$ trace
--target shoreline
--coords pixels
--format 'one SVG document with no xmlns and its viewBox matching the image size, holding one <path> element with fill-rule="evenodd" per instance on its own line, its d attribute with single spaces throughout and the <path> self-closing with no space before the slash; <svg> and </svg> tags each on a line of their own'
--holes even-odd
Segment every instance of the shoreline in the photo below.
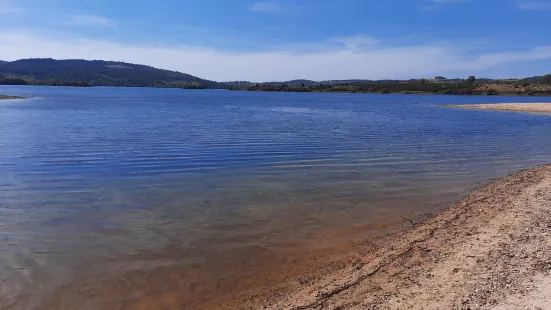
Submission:
<svg viewBox="0 0 551 310">
<path fill-rule="evenodd" d="M 502 92 L 489 94 L 485 91 L 487 90 L 470 93 L 458 93 L 423 91 L 410 91 L 406 90 L 394 91 L 373 91 L 351 90 L 311 90 L 307 91 L 295 90 L 288 90 L 284 91 L 278 90 L 251 90 L 243 89 L 221 88 L 193 88 L 149 86 L 128 86 L 102 85 L 98 86 L 92 85 L 85 86 L 81 85 L 57 85 L 35 84 L 27 84 L 23 85 L 0 85 L 1 86 L 17 86 L 40 87 L 73 87 L 77 88 L 81 87 L 85 88 L 102 87 L 127 88 L 143 88 L 166 89 L 197 90 L 209 90 L 243 92 L 256 92 L 279 93 L 309 93 L 332 94 L 385 95 L 435 95 L 458 96 L 485 96 L 518 97 L 551 97 L 551 89 L 547 92 L 526 93 L 508 92 Z M 18 97 L 16 98 L 2 98 L 0 94 L 0 100 L 5 99 L 30 99 L 26 97 L 16 96 L 3 96 L 6 97 Z"/>
<path fill-rule="evenodd" d="M 551 113 L 551 102 L 549 103 L 508 103 L 486 104 L 479 104 L 457 105 L 443 105 L 442 107 L 452 108 L 459 109 L 482 110 L 499 111 L 522 112 L 548 113 Z"/>
<path fill-rule="evenodd" d="M 551 164 L 524 170 L 496 180 L 475 190 L 434 217 L 392 234 L 380 240 L 375 248 L 372 243 L 356 245 L 346 258 L 357 257 L 354 261 L 347 260 L 327 274 L 305 275 L 274 287 L 269 287 L 217 306 L 222 309 L 446 309 L 514 309 L 520 305 L 533 307 L 528 309 L 546 308 L 551 305 L 551 238 L 548 233 L 551 228 Z"/>
<path fill-rule="evenodd" d="M 456 96 L 478 96 L 491 97 L 495 96 L 506 97 L 551 97 L 551 93 L 547 93 L 525 94 L 520 94 L 509 92 L 494 94 L 489 95 L 483 92 L 473 93 L 469 94 L 465 93 L 438 93 L 426 91 L 397 91 L 381 92 L 359 91 L 336 90 L 332 91 L 321 91 L 317 90 L 309 91 L 298 91 L 258 90 L 236 89 L 224 89 L 224 90 L 240 92 L 257 92 L 280 93 L 314 93 L 333 94 L 331 93 L 340 94 L 361 94 L 384 95 L 433 95 Z"/>
<path fill-rule="evenodd" d="M 243 260 L 270 259 L 259 269 L 246 268 L 247 278 L 239 274 L 229 274 L 213 282 L 209 275 L 219 275 L 220 270 L 212 270 L 209 265 L 186 268 L 168 266 L 157 268 L 109 274 L 66 286 L 48 297 L 40 309 L 59 309 L 68 304 L 92 308 L 104 305 L 106 309 L 177 309 L 183 305 L 195 309 L 245 310 L 258 309 L 330 310 L 397 309 L 519 309 L 529 305 L 529 309 L 551 309 L 551 164 L 527 170 L 522 170 L 474 189 L 433 216 L 420 216 L 413 219 L 401 218 L 405 221 L 374 224 L 368 229 L 358 229 L 358 239 L 350 240 L 350 234 L 344 234 L 338 239 L 327 238 L 331 233 L 311 240 L 319 250 L 306 245 L 298 252 L 275 252 L 259 247 L 260 252 L 241 256 Z M 143 289 L 150 292 L 151 285 L 162 289 L 133 299 L 114 301 L 107 306 L 105 298 L 116 292 L 121 296 L 134 296 Z M 241 261 L 233 264 L 224 257 L 212 256 L 213 260 L 231 269 L 243 271 Z M 381 234 L 369 234 L 374 229 Z"/>
<path fill-rule="evenodd" d="M 27 97 L 19 96 L 2 95 L 0 93 L 0 100 L 15 100 L 28 99 Z"/>
</svg>

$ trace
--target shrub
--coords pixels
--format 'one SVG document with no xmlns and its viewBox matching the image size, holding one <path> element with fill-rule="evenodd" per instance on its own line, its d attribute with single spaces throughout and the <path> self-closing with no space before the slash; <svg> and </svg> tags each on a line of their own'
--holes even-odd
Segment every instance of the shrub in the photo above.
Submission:
<svg viewBox="0 0 551 310">
<path fill-rule="evenodd" d="M 498 92 L 494 89 L 488 89 L 486 93 L 486 94 L 490 96 L 497 95 L 498 95 Z"/>
<path fill-rule="evenodd" d="M 20 78 L 3 78 L 1 79 L 0 80 L 0 85 L 26 85 L 27 83 L 26 81 Z"/>
<path fill-rule="evenodd" d="M 451 89 L 443 89 L 445 90 L 437 91 L 436 94 L 444 94 L 449 95 L 456 94 L 457 92 Z"/>
</svg>

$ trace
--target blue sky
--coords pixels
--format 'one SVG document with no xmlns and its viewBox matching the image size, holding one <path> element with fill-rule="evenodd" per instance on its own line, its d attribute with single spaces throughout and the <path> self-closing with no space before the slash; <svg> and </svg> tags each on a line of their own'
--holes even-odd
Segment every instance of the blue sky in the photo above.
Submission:
<svg viewBox="0 0 551 310">
<path fill-rule="evenodd" d="M 450 77 L 474 75 L 492 77 L 514 77 L 539 75 L 551 72 L 551 39 L 548 20 L 551 15 L 551 0 L 301 0 L 250 1 L 246 0 L 221 1 L 209 0 L 95 0 L 0 0 L 0 59 L 7 60 L 36 57 L 98 59 L 134 62 L 180 71 L 215 80 L 240 80 L 265 81 L 304 78 L 315 80 L 361 78 L 414 78 L 441 75 Z"/>
</svg>

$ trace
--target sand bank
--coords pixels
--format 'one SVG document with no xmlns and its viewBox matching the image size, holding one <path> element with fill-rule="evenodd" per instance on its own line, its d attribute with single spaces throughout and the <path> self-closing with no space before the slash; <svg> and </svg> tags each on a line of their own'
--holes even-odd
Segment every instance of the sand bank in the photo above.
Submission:
<svg viewBox="0 0 551 310">
<path fill-rule="evenodd" d="M 551 165 L 523 171 L 496 181 L 475 191 L 440 214 L 424 222 L 389 236 L 381 246 L 367 251 L 360 244 L 348 256 L 356 258 L 324 275 L 305 275 L 274 288 L 268 288 L 221 307 L 239 309 L 457 309 L 548 309 L 551 302 L 551 213 Z"/>
<path fill-rule="evenodd" d="M 1 95 L 0 93 L 0 100 L 18 99 L 26 99 L 26 97 L 19 96 L 15 96 Z"/>
<path fill-rule="evenodd" d="M 509 111 L 526 112 L 530 112 L 551 113 L 551 103 L 502 103 L 500 104 L 483 104 L 461 105 L 447 105 L 444 107 L 467 109 L 494 110 L 499 111 Z"/>
</svg>

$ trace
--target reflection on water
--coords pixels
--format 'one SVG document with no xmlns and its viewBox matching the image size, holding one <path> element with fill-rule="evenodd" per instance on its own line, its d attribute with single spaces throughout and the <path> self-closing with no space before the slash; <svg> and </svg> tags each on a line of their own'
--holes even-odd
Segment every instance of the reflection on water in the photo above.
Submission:
<svg viewBox="0 0 551 310">
<path fill-rule="evenodd" d="M 260 93 L 150 89 L 9 87 L 0 92 L 41 97 L 27 101 L 0 101 L 0 235 L 3 240 L 0 250 L 0 308 L 47 307 L 72 309 L 77 305 L 113 307 L 176 290 L 182 302 L 187 298 L 180 288 L 187 287 L 196 296 L 200 291 L 194 283 L 206 283 L 206 268 L 232 285 L 244 281 L 250 266 L 262 260 L 279 267 L 278 253 L 288 253 L 330 231 L 394 220 L 401 215 L 434 212 L 482 181 L 548 161 L 551 144 L 550 116 L 543 115 L 442 109 L 439 104 L 509 101 L 517 98 L 479 97 Z M 116 286 L 112 275 L 125 272 L 127 281 Z M 78 292 L 88 292 L 87 298 L 77 298 Z"/>
</svg>

